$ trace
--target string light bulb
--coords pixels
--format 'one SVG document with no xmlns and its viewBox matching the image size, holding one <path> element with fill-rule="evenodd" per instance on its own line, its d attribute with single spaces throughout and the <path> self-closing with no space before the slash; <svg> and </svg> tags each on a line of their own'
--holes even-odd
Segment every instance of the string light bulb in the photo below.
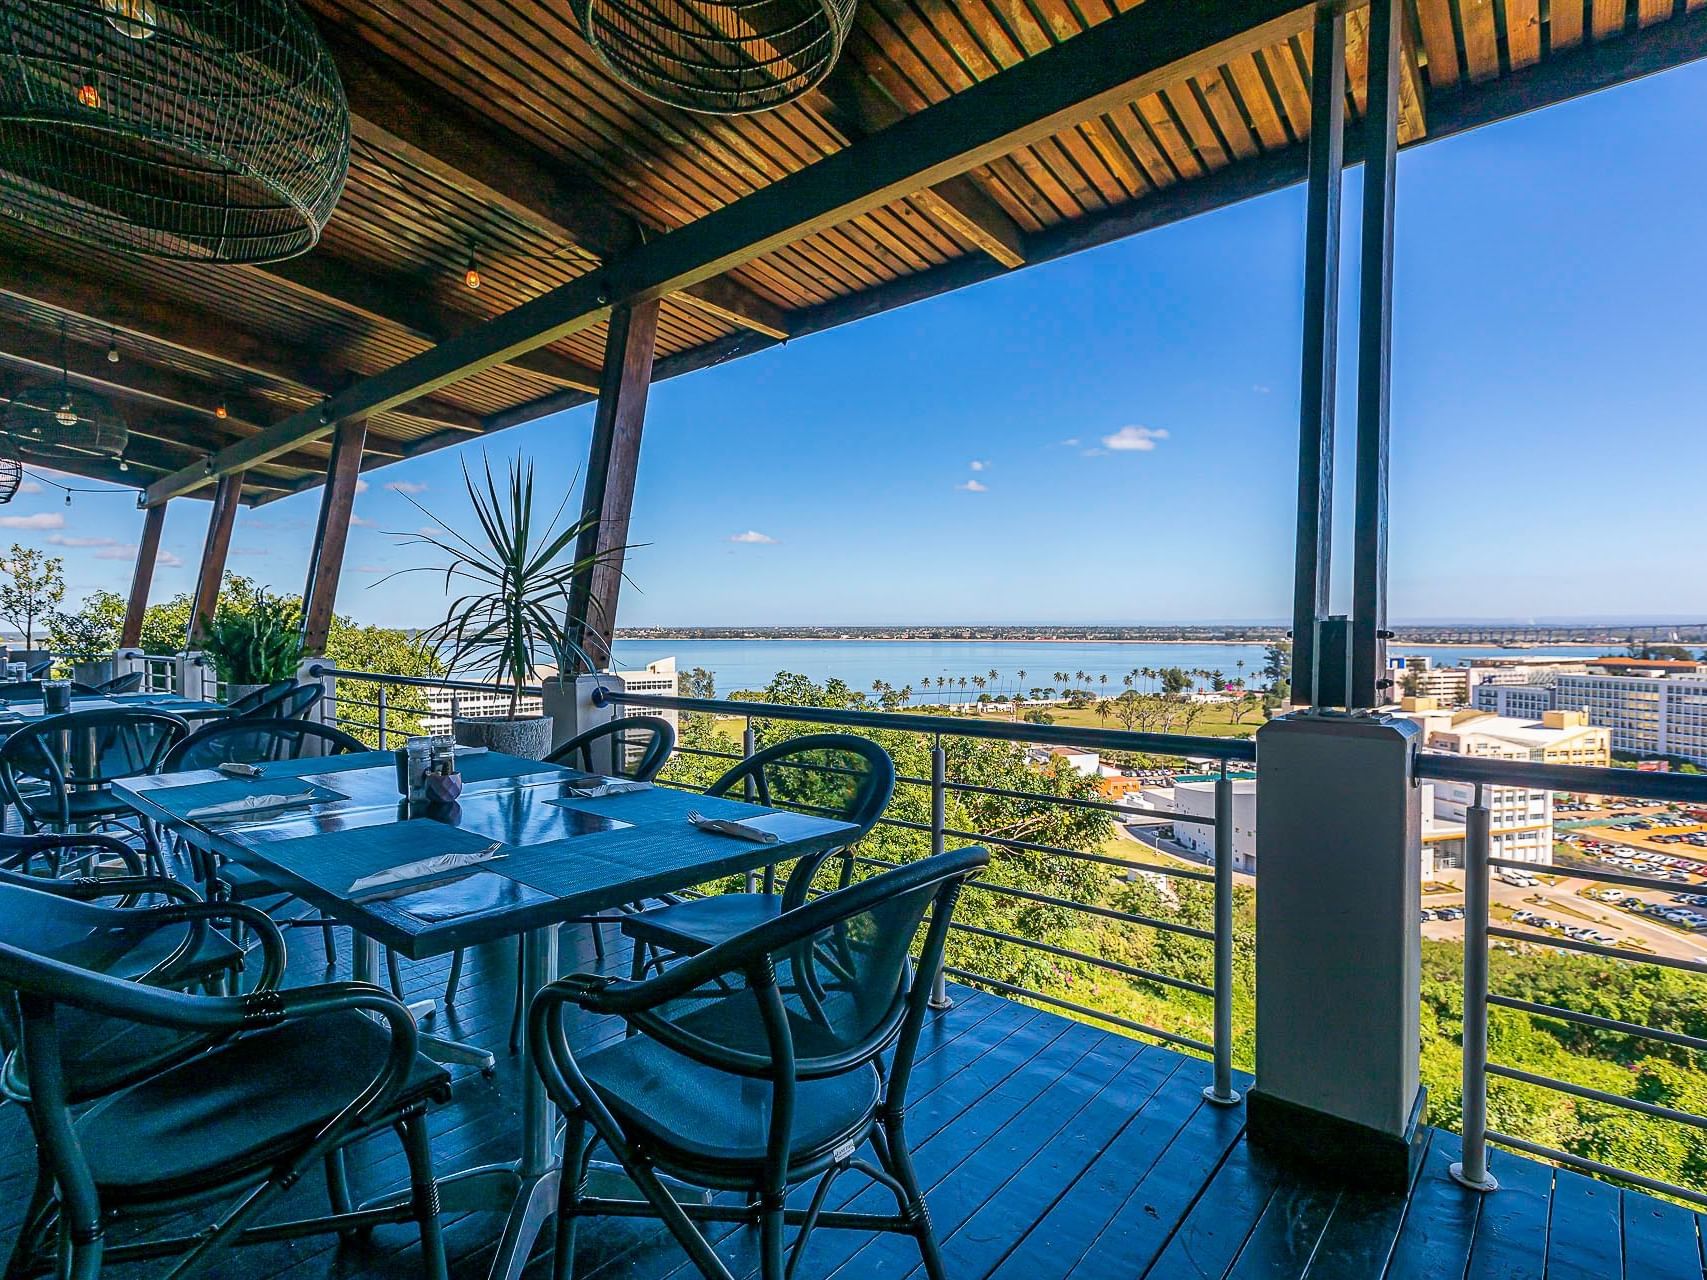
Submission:
<svg viewBox="0 0 1707 1280">
<path fill-rule="evenodd" d="M 159 21 L 153 0 L 101 0 L 101 8 L 106 12 L 108 23 L 121 34 L 136 40 L 148 40 L 154 36 Z"/>
<path fill-rule="evenodd" d="M 227 406 L 223 403 L 219 403 L 215 409 L 215 415 L 218 419 L 225 420 L 228 416 Z"/>
<path fill-rule="evenodd" d="M 469 252 L 463 277 L 463 282 L 470 291 L 477 290 L 481 287 L 481 277 L 477 267 L 472 247 Z"/>
<path fill-rule="evenodd" d="M 120 361 L 120 354 L 116 342 L 116 332 L 111 332 L 109 338 L 109 347 L 106 354 L 106 358 L 108 363 L 117 365 Z"/>
<path fill-rule="evenodd" d="M 77 99 L 80 105 L 91 110 L 101 108 L 101 94 L 94 84 L 85 82 L 78 87 L 77 94 Z"/>
<path fill-rule="evenodd" d="M 118 469 L 122 472 L 128 472 L 130 468 L 127 458 L 122 453 L 118 459 Z"/>
<path fill-rule="evenodd" d="M 68 394 L 54 414 L 54 419 L 60 426 L 68 428 L 76 426 L 79 420 L 73 401 Z"/>
</svg>

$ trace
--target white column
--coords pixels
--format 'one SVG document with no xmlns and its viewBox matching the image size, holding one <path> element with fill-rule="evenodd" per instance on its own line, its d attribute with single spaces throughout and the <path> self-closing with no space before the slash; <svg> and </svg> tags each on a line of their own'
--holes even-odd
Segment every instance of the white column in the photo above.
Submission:
<svg viewBox="0 0 1707 1280">
<path fill-rule="evenodd" d="M 578 735 L 621 714 L 621 709 L 609 704 L 601 707 L 593 703 L 595 689 L 620 690 L 625 686 L 621 675 L 608 671 L 567 680 L 547 679 L 542 686 L 542 713 L 553 719 L 552 744 L 554 750 Z M 614 766 L 611 759 L 601 761 L 596 754 L 593 761 L 595 770 L 608 771 Z"/>
<path fill-rule="evenodd" d="M 1382 715 L 1302 712 L 1271 721 L 1258 732 L 1256 1077 L 1247 1112 L 1251 1140 L 1279 1157 L 1371 1186 L 1403 1187 L 1408 1180 L 1424 1099 L 1419 1083 L 1421 796 L 1413 765 L 1421 730 L 1411 721 Z"/>
</svg>

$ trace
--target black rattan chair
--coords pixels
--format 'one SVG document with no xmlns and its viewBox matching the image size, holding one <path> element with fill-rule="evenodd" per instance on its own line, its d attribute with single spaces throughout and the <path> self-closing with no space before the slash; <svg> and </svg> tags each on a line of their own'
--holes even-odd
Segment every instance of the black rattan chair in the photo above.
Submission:
<svg viewBox="0 0 1707 1280">
<path fill-rule="evenodd" d="M 273 719 L 292 720 L 299 719 L 319 702 L 325 692 L 321 684 L 301 684 L 293 680 L 276 684 L 261 691 L 253 703 L 240 710 L 228 709 L 226 719 Z M 247 699 L 241 699 L 239 703 L 247 703 Z"/>
<path fill-rule="evenodd" d="M 298 682 L 294 678 L 286 680 L 277 681 L 230 700 L 225 706 L 225 713 L 228 718 L 236 718 L 249 714 L 266 699 L 273 697 L 295 686 Z"/>
<path fill-rule="evenodd" d="M 180 1277 L 231 1245 L 245 1243 L 245 1231 L 316 1163 L 336 1158 L 346 1147 L 388 1127 L 399 1132 L 410 1172 L 410 1195 L 355 1217 L 340 1176 L 331 1183 L 332 1215 L 290 1223 L 286 1237 L 364 1228 L 380 1221 L 417 1222 L 428 1280 L 447 1277 L 426 1121 L 427 1106 L 450 1096 L 446 1071 L 419 1055 L 414 1020 L 404 1006 L 371 985 L 345 983 L 227 997 L 181 994 L 123 981 L 0 943 L 0 981 L 17 1013 L 39 1173 L 11 1266 L 14 1275 L 37 1271 L 52 1234 L 58 1276 L 97 1280 L 104 1260 L 117 1263 L 181 1252 L 179 1265 L 159 1274 Z M 77 1113 L 67 1083 L 59 1013 L 66 1008 L 210 1039 L 193 1057 L 143 1078 Z M 237 1203 L 200 1230 L 174 1233 L 173 1240 L 105 1246 L 104 1235 L 116 1220 L 169 1217 L 229 1197 Z"/>
<path fill-rule="evenodd" d="M 178 743 L 166 757 L 162 772 L 216 769 L 220 764 L 237 762 L 253 764 L 364 752 L 368 749 L 362 742 L 342 730 L 306 721 L 251 716 L 217 721 L 200 728 Z M 230 862 L 221 864 L 206 856 L 191 852 L 208 896 L 241 902 L 275 899 L 273 909 L 293 896 L 259 871 Z M 336 946 L 333 922 L 322 919 L 321 924 L 328 966 L 336 963 Z"/>
<path fill-rule="evenodd" d="M 815 877 L 831 857 L 841 854 L 840 884 L 849 884 L 854 863 L 848 849 L 871 830 L 890 801 L 895 783 L 895 765 L 885 750 L 871 739 L 845 734 L 809 734 L 779 742 L 734 766 L 707 789 L 707 795 L 743 795 L 758 804 L 833 817 L 859 828 L 844 846 L 799 859 L 780 894 L 774 893 L 774 872 L 766 871 L 766 892 L 718 894 L 675 902 L 622 917 L 622 929 L 634 942 L 633 978 L 639 979 L 671 955 L 690 955 L 756 927 L 805 902 Z"/>
<path fill-rule="evenodd" d="M 28 832 L 110 829 L 132 821 L 154 851 L 152 832 L 136 813 L 112 792 L 113 782 L 158 772 L 171 748 L 186 735 L 190 726 L 180 717 L 156 710 L 126 707 L 82 710 L 48 717 L 15 730 L 0 747 L 0 791 L 17 810 Z"/>
<path fill-rule="evenodd" d="M 169 989 L 190 989 L 236 972 L 246 955 L 207 923 L 241 918 L 256 931 L 262 956 L 252 990 L 273 990 L 281 980 L 286 956 L 281 934 L 263 914 L 248 906 L 202 902 L 186 884 L 139 874 L 57 880 L 0 869 L 0 934 L 7 942 L 39 955 L 126 980 Z M 69 1100 L 79 1104 L 120 1088 L 199 1052 L 207 1041 L 179 1030 L 121 1022 L 74 1008 L 60 1011 L 61 1055 Z M 26 1102 L 30 1094 L 18 1050 L 22 1032 L 8 1007 L 0 1002 L 0 1047 L 8 1057 L 0 1076 L 0 1096 Z M 117 908 L 93 905 L 113 897 Z M 70 837 L 81 842 L 106 837 Z"/>
<path fill-rule="evenodd" d="M 530 1007 L 529 1041 L 549 1094 L 566 1114 L 554 1268 L 557 1280 L 571 1280 L 576 1220 L 651 1205 L 706 1278 L 731 1280 L 731 1274 L 694 1221 L 728 1221 L 728 1204 L 677 1203 L 659 1172 L 698 1186 L 747 1194 L 749 1221 L 759 1229 L 763 1280 L 786 1280 L 804 1251 L 831 1183 L 850 1168 L 868 1176 L 895 1195 L 897 1215 L 838 1214 L 833 1225 L 914 1235 L 930 1280 L 946 1275 L 904 1133 L 905 1092 L 960 887 L 988 863 L 988 852 L 976 847 L 940 854 L 829 893 L 684 961 L 651 980 L 635 983 L 600 975 L 575 975 L 544 987 Z M 570 1004 L 589 1013 L 619 1015 L 636 1034 L 578 1059 L 570 1047 L 563 1014 Z M 585 1195 L 589 1155 L 602 1142 L 621 1164 L 646 1200 L 615 1200 Z M 790 1188 L 820 1179 L 805 1210 L 784 1207 Z M 915 969 L 909 951 L 928 914 L 929 926 Z M 787 1263 L 783 1229 L 790 1222 L 800 1227 Z"/>
<path fill-rule="evenodd" d="M 43 696 L 42 683 L 38 680 L 0 682 L 0 700 L 9 701 L 40 701 Z"/>
<path fill-rule="evenodd" d="M 650 782 L 665 765 L 675 748 L 676 732 L 667 721 L 654 717 L 626 717 L 611 720 L 596 726 L 562 744 L 545 757 L 546 762 L 593 773 L 605 774 Z"/>
<path fill-rule="evenodd" d="M 122 675 L 116 676 L 95 686 L 95 692 L 103 696 L 140 692 L 145 674 L 139 670 Z"/>
</svg>

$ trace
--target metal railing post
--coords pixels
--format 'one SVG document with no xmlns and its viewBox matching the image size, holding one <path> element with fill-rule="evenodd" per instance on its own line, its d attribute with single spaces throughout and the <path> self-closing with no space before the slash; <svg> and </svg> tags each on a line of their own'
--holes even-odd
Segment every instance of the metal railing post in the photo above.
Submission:
<svg viewBox="0 0 1707 1280">
<path fill-rule="evenodd" d="M 376 700 L 377 708 L 377 725 L 379 749 L 384 751 L 388 747 L 388 707 L 387 686 L 379 685 Z"/>
<path fill-rule="evenodd" d="M 1234 789 L 1224 761 L 1214 785 L 1214 826 L 1213 1056 L 1213 1081 L 1202 1093 L 1211 1104 L 1230 1106 L 1241 1102 L 1241 1094 L 1232 1086 L 1234 926 L 1233 863 L 1234 833 L 1233 810 Z"/>
<path fill-rule="evenodd" d="M 756 731 L 750 716 L 745 719 L 742 737 L 742 757 L 749 760 L 757 751 Z M 748 803 L 755 803 L 757 796 L 757 783 L 754 775 L 748 774 L 743 781 L 744 796 Z M 775 864 L 766 866 L 764 876 L 764 892 L 773 894 L 775 882 Z M 745 891 L 750 894 L 758 890 L 757 871 L 748 871 L 745 878 Z"/>
<path fill-rule="evenodd" d="M 1487 1158 L 1487 1093 L 1489 957 L 1489 866 L 1491 835 L 1491 815 L 1484 785 L 1476 784 L 1473 804 L 1466 811 L 1464 974 L 1462 1126 L 1462 1161 L 1451 1164 L 1449 1174 L 1463 1186 L 1482 1191 L 1497 1190 L 1498 1182 L 1489 1172 Z"/>
<path fill-rule="evenodd" d="M 930 829 L 931 851 L 933 856 L 943 853 L 945 846 L 946 812 L 946 757 L 940 733 L 934 739 L 931 755 L 931 816 Z M 930 1006 L 938 1011 L 953 1008 L 953 999 L 947 994 L 944 970 L 946 959 L 938 967 L 933 979 Z"/>
</svg>

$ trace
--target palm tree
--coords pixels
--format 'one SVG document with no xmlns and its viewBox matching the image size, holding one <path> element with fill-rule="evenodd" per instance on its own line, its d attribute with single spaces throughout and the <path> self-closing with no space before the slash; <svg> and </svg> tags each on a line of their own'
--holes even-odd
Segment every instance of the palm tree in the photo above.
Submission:
<svg viewBox="0 0 1707 1280">
<path fill-rule="evenodd" d="M 1114 709 L 1113 703 L 1108 698 L 1102 698 L 1095 704 L 1095 713 L 1105 727 Z"/>
<path fill-rule="evenodd" d="M 1016 676 L 1019 687 L 1023 687 L 1026 676 L 1025 670 L 1021 669 L 1016 672 Z"/>
<path fill-rule="evenodd" d="M 1105 672 L 1099 676 L 1099 681 L 1102 686 L 1106 687 L 1109 682 L 1109 675 Z"/>
</svg>

